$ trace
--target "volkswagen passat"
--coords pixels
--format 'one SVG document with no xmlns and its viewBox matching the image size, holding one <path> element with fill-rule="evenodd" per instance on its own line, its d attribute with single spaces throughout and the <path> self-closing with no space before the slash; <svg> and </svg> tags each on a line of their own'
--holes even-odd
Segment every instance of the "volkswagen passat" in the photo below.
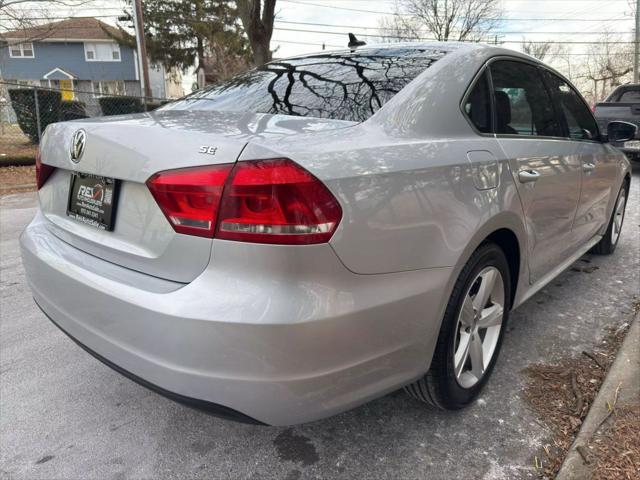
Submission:
<svg viewBox="0 0 640 480">
<path fill-rule="evenodd" d="M 278 60 L 147 114 L 81 120 L 50 125 L 43 136 L 37 167 L 39 211 L 21 237 L 23 260 L 36 303 L 57 326 L 99 359 L 138 382 L 175 399 L 241 419 L 281 425 L 310 421 L 340 412 L 401 387 L 420 400 L 440 408 L 458 409 L 472 402 L 487 381 L 496 362 L 510 311 L 524 302 L 587 251 L 612 253 L 618 243 L 630 179 L 629 164 L 622 154 L 610 146 L 581 96 L 563 76 L 528 56 L 495 47 L 439 43 L 371 47 Z M 608 130 L 617 138 L 636 136 L 636 127 L 618 123 Z"/>
</svg>

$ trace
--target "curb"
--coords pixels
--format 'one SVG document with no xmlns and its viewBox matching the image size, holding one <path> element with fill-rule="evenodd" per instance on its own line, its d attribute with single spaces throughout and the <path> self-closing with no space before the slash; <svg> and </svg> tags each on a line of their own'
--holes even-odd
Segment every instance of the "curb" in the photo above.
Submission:
<svg viewBox="0 0 640 480">
<path fill-rule="evenodd" d="M 631 320 L 631 326 L 621 347 L 616 356 L 585 419 L 577 436 L 570 448 L 555 480 L 582 480 L 590 477 L 591 467 L 586 464 L 578 449 L 586 448 L 590 440 L 609 415 L 608 404 L 612 404 L 616 398 L 616 391 L 619 387 L 616 404 L 619 405 L 640 398 L 640 349 L 640 313 L 636 313 Z"/>
</svg>

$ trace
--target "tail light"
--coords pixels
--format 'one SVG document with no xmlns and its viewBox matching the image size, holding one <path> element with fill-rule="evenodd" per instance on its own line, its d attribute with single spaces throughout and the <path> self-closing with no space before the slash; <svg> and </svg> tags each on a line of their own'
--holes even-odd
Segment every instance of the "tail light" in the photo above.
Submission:
<svg viewBox="0 0 640 480">
<path fill-rule="evenodd" d="M 342 213 L 338 202 L 325 186 L 308 172 L 287 158 L 258 161 L 240 162 L 236 164 L 226 185 L 219 214 L 216 238 L 261 243 L 288 244 L 309 244 L 328 242 L 341 219 Z"/>
<path fill-rule="evenodd" d="M 35 163 L 36 181 L 38 191 L 45 183 L 55 169 L 55 167 L 48 165 L 42 163 L 40 150 L 38 148 L 36 155 Z"/>
<path fill-rule="evenodd" d="M 155 199 L 177 232 L 236 241 L 277 244 L 310 244 L 327 242 L 335 231 L 343 214 L 336 199 L 320 181 L 300 166 L 287 159 L 271 159 L 213 166 L 200 167 L 162 172 L 151 177 L 147 183 Z"/>
<path fill-rule="evenodd" d="M 151 177 L 146 183 L 156 201 L 176 232 L 186 234 L 212 238 L 215 230 L 217 212 L 225 182 L 234 164 L 225 164 L 222 165 L 171 170 L 159 173 Z"/>
</svg>

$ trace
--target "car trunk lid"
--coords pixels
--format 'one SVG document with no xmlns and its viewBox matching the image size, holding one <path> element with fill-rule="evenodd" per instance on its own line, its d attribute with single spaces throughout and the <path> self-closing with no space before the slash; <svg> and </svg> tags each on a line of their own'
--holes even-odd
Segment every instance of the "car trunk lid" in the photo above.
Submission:
<svg viewBox="0 0 640 480">
<path fill-rule="evenodd" d="M 57 168 L 39 192 L 40 208 L 50 222 L 48 227 L 59 238 L 83 251 L 116 264 L 162 278 L 185 283 L 194 279 L 208 264 L 211 252 L 212 239 L 176 233 L 154 199 L 145 182 L 157 172 L 188 167 L 234 163 L 249 141 L 351 126 L 350 122 L 275 115 L 229 112 L 161 111 L 156 113 L 59 123 L 49 126 L 42 142 L 42 162 Z M 73 175 L 78 173 L 117 179 L 119 186 L 113 230 L 106 231 L 78 221 L 68 215 L 71 180 Z M 71 146 L 74 134 L 81 129 L 86 133 L 84 150 L 77 163 L 71 160 Z"/>
</svg>

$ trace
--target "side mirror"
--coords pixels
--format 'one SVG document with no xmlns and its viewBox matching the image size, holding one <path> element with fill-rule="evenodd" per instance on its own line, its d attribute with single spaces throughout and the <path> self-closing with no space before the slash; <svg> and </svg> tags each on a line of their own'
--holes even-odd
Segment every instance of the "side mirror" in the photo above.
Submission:
<svg viewBox="0 0 640 480">
<path fill-rule="evenodd" d="M 632 123 L 621 121 L 613 121 L 608 123 L 607 128 L 607 132 L 608 140 L 618 142 L 624 142 L 635 139 L 638 132 L 638 127 Z"/>
</svg>

